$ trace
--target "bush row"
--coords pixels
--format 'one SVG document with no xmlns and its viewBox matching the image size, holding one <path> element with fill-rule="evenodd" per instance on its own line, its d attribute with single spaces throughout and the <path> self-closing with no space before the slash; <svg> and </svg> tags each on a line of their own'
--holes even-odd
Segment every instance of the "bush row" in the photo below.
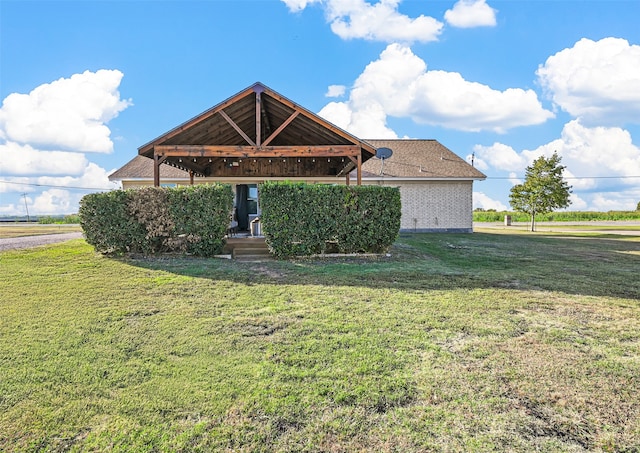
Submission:
<svg viewBox="0 0 640 453">
<path fill-rule="evenodd" d="M 87 242 L 101 253 L 132 253 L 153 254 L 167 252 L 178 252 L 204 256 L 211 256 L 221 253 L 225 243 L 225 236 L 229 223 L 233 200 L 233 194 L 230 185 L 213 184 L 173 188 L 162 188 L 150 187 L 91 194 L 87 195 L 81 200 L 79 212 L 80 222 Z"/>
<path fill-rule="evenodd" d="M 562 211 L 545 214 L 536 214 L 536 222 L 553 221 L 605 221 L 628 220 L 640 220 L 640 211 L 613 211 L 603 212 L 581 211 Z M 473 221 L 478 222 L 503 222 L 505 215 L 510 215 L 513 222 L 529 222 L 530 218 L 529 214 L 517 212 L 503 211 L 473 211 Z"/>
<path fill-rule="evenodd" d="M 390 187 L 368 186 L 315 185 L 299 183 L 266 182 L 260 187 L 261 217 L 262 229 L 271 252 L 277 257 L 282 258 L 331 252 L 346 253 L 357 253 L 361 252 L 378 253 L 385 251 L 397 238 L 400 225 L 401 207 L 399 189 Z"/>
<path fill-rule="evenodd" d="M 80 224 L 80 217 L 76 214 L 68 214 L 70 215 L 58 216 L 47 216 L 39 217 L 37 221 L 40 224 Z"/>
</svg>

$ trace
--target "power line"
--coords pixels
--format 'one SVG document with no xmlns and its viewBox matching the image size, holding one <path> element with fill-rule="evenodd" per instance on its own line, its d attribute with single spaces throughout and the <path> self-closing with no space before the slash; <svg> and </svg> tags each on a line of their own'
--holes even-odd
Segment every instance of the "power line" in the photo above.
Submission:
<svg viewBox="0 0 640 453">
<path fill-rule="evenodd" d="M 640 178 L 640 174 L 635 176 L 582 176 L 564 177 L 564 179 L 627 179 Z M 503 179 L 508 180 L 513 179 L 522 178 L 522 176 L 506 176 L 502 177 L 498 176 L 487 176 L 486 180 L 487 179 Z"/>
<path fill-rule="evenodd" d="M 12 184 L 16 185 L 29 186 L 39 187 L 58 188 L 70 189 L 85 190 L 97 190 L 106 191 L 115 190 L 117 189 L 112 187 L 110 188 L 99 188 L 85 187 L 71 186 L 57 185 L 47 184 L 29 183 L 0 180 L 0 183 Z"/>
</svg>

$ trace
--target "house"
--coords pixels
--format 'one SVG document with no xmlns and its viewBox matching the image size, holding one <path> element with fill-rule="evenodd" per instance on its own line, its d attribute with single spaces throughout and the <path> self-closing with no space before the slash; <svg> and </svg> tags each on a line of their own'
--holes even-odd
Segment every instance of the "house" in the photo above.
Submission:
<svg viewBox="0 0 640 453">
<path fill-rule="evenodd" d="M 408 139 L 386 140 L 357 138 L 260 83 L 257 83 L 139 148 L 137 156 L 109 176 L 110 181 L 121 181 L 124 189 L 151 185 L 170 186 L 214 182 L 230 183 L 235 190 L 239 229 L 247 229 L 250 221 L 260 213 L 258 185 L 265 180 L 288 180 L 312 183 L 389 185 L 400 188 L 402 205 L 401 232 L 472 232 L 472 183 L 487 177 L 436 140 Z"/>
</svg>

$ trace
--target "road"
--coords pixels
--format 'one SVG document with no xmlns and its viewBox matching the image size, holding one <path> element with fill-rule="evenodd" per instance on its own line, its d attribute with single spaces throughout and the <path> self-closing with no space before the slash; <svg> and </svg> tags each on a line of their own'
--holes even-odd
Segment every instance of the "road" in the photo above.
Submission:
<svg viewBox="0 0 640 453">
<path fill-rule="evenodd" d="M 0 251 L 28 248 L 61 242 L 73 239 L 82 238 L 83 236 L 82 232 L 72 232 L 70 233 L 50 234 L 34 236 L 29 236 L 10 238 L 0 238 Z"/>
</svg>

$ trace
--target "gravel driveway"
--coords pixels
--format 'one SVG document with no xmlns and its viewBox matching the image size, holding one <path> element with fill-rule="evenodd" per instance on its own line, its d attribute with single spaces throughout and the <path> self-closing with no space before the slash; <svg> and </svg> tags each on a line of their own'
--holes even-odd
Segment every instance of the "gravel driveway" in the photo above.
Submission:
<svg viewBox="0 0 640 453">
<path fill-rule="evenodd" d="M 0 238 L 0 251 L 28 248 L 61 242 L 73 239 L 82 238 L 84 233 L 80 232 L 72 232 L 70 233 L 51 234 L 45 235 L 29 236 L 10 238 Z"/>
</svg>

